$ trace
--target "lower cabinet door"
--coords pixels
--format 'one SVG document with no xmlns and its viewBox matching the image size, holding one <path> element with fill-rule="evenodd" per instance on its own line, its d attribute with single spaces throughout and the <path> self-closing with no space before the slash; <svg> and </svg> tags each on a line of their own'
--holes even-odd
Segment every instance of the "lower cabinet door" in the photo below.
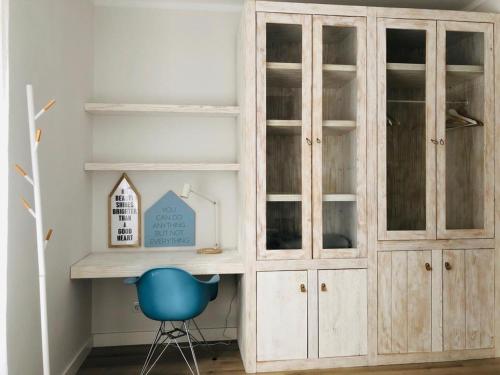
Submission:
<svg viewBox="0 0 500 375">
<path fill-rule="evenodd" d="M 365 269 L 350 269 L 346 270 L 318 270 L 318 285 L 319 353 L 319 358 L 330 357 L 365 355 L 367 351 L 367 274 Z"/>
<path fill-rule="evenodd" d="M 455 350 L 489 348 L 493 347 L 494 341 L 494 251 L 490 249 L 482 250 L 443 250 L 443 350 Z"/>
<path fill-rule="evenodd" d="M 378 253 L 378 354 L 398 353 L 427 352 L 432 351 L 432 251 L 389 251 Z"/>
<path fill-rule="evenodd" d="M 257 272 L 257 361 L 263 361 L 306 359 L 308 355 L 308 298 L 307 271 L 275 271 L 271 272 Z"/>
</svg>

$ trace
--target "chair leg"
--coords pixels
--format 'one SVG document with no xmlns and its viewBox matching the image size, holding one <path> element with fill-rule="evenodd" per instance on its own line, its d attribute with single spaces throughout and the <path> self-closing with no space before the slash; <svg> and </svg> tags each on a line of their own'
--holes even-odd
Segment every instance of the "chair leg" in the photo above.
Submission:
<svg viewBox="0 0 500 375">
<path fill-rule="evenodd" d="M 217 360 L 217 354 L 215 348 L 212 349 L 209 345 L 197 323 L 195 320 L 195 319 L 190 320 L 194 323 L 195 327 L 199 334 L 202 340 L 203 345 L 210 351 L 212 352 L 212 360 Z M 191 335 L 198 343 L 199 341 L 193 336 L 195 335 Z"/>
<path fill-rule="evenodd" d="M 165 335 L 164 328 L 165 326 L 163 321 L 158 330 L 154 341 L 149 350 L 147 357 L 140 374 L 143 375 L 147 375 L 154 367 L 158 361 L 162 356 L 170 344 L 171 342 L 171 338 Z M 150 366 L 150 363 L 154 356 L 157 348 L 162 345 L 164 346 L 160 353 L 157 356 L 153 363 Z"/>
<path fill-rule="evenodd" d="M 199 375 L 199 370 L 195 353 L 191 339 L 188 324 L 187 326 L 186 322 L 183 322 L 184 328 L 187 334 L 187 337 L 191 351 L 196 370 L 196 374 Z"/>
</svg>

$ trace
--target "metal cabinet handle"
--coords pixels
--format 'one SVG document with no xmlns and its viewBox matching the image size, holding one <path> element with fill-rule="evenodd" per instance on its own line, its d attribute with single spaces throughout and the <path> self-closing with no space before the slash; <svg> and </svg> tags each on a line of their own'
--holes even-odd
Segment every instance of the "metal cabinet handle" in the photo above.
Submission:
<svg viewBox="0 0 500 375">
<path fill-rule="evenodd" d="M 427 262 L 426 264 L 425 262 L 425 267 L 427 271 L 431 271 L 432 270 L 432 266 Z"/>
<path fill-rule="evenodd" d="M 316 138 L 316 141 L 319 145 L 321 143 L 321 139 L 320 138 Z"/>
<path fill-rule="evenodd" d="M 300 290 L 303 294 L 304 293 L 308 290 L 306 290 L 305 284 L 300 284 Z"/>
<path fill-rule="evenodd" d="M 447 270 L 451 270 L 452 268 L 451 264 L 449 262 L 445 262 L 445 269 Z"/>
<path fill-rule="evenodd" d="M 441 145 L 445 145 L 445 141 L 441 138 L 439 141 L 440 146 Z"/>
<path fill-rule="evenodd" d="M 322 283 L 321 286 L 321 290 L 322 292 L 326 292 L 327 290 L 326 284 L 324 283 Z"/>
<path fill-rule="evenodd" d="M 310 138 L 306 138 L 306 141 L 308 145 L 312 145 L 312 140 Z"/>
<path fill-rule="evenodd" d="M 430 140 L 433 144 L 437 145 L 439 143 L 436 139 L 432 139 Z"/>
</svg>

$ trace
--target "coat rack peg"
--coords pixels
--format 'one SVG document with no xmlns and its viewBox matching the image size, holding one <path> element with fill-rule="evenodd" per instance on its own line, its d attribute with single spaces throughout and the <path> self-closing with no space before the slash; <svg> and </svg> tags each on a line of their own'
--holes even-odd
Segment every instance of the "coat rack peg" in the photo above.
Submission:
<svg viewBox="0 0 500 375">
<path fill-rule="evenodd" d="M 52 99 L 36 114 L 35 119 L 36 120 L 41 116 L 52 108 L 56 103 L 56 101 Z"/>
<path fill-rule="evenodd" d="M 45 250 L 47 246 L 49 241 L 50 241 L 51 237 L 53 233 L 53 230 L 51 229 L 49 229 L 45 237 L 44 248 Z"/>
<path fill-rule="evenodd" d="M 21 197 L 21 198 L 23 205 L 34 218 L 36 218 L 36 215 L 28 201 L 25 198 Z"/>
<path fill-rule="evenodd" d="M 42 134 L 42 130 L 39 128 L 36 129 L 35 137 L 35 141 L 36 143 L 40 143 Z"/>
<path fill-rule="evenodd" d="M 15 168 L 17 173 L 23 177 L 32 185 L 33 185 L 33 181 L 30 176 L 29 177 L 27 173 L 20 165 L 16 164 L 15 163 Z"/>
</svg>

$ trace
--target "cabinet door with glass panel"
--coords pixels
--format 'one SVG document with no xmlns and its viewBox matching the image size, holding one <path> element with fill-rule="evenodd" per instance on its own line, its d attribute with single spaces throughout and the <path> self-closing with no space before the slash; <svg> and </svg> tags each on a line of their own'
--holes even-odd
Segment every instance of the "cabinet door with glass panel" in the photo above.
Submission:
<svg viewBox="0 0 500 375">
<path fill-rule="evenodd" d="M 492 238 L 494 234 L 494 88 L 493 24 L 484 23 L 456 22 L 438 22 L 437 45 L 437 155 L 437 237 L 441 239 L 456 238 Z"/>
<path fill-rule="evenodd" d="M 311 152 L 312 148 L 311 129 L 311 113 L 312 37 L 311 16 L 286 14 L 258 13 L 257 18 L 257 171 L 258 259 L 302 259 L 311 258 Z"/>
<path fill-rule="evenodd" d="M 423 239 L 436 239 L 436 205 L 435 158 L 436 146 L 435 128 L 436 30 L 436 21 L 418 20 L 378 19 L 378 28 L 378 131 L 378 240 Z"/>
<path fill-rule="evenodd" d="M 361 17 L 345 17 L 313 16 L 313 109 L 312 113 L 313 151 L 312 157 L 313 177 L 312 183 L 313 215 L 313 254 L 315 258 L 357 257 L 366 255 L 366 222 L 365 218 L 366 172 L 366 19 Z"/>
</svg>

